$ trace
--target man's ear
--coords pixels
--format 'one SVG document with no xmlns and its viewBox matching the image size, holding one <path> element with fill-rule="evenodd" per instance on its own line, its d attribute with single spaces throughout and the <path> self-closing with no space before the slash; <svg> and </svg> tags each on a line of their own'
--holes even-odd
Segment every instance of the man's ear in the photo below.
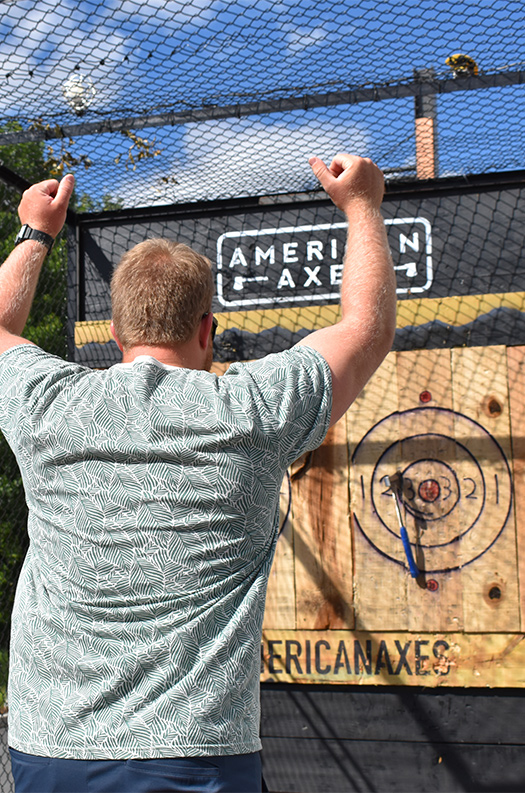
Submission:
<svg viewBox="0 0 525 793">
<path fill-rule="evenodd" d="M 111 320 L 110 325 L 110 330 L 113 337 L 120 351 L 123 352 L 123 347 L 116 333 L 113 320 Z"/>
<path fill-rule="evenodd" d="M 206 349 L 208 348 L 211 331 L 212 324 L 213 320 L 213 315 L 211 311 L 202 317 L 199 328 L 199 343 L 202 349 Z"/>
</svg>

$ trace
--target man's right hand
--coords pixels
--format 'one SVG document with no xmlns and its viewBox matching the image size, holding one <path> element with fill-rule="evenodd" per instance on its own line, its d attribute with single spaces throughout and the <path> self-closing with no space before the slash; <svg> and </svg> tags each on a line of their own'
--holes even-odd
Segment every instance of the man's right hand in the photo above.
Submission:
<svg viewBox="0 0 525 793">
<path fill-rule="evenodd" d="M 68 206 L 73 190 L 75 181 L 73 175 L 67 174 L 60 183 L 54 179 L 45 180 L 32 186 L 24 192 L 18 210 L 19 215 L 22 225 L 26 224 L 35 229 L 46 233 L 56 239 L 64 224 Z"/>
<path fill-rule="evenodd" d="M 374 210 L 379 210 L 384 194 L 384 180 L 382 172 L 370 159 L 342 153 L 335 156 L 328 168 L 323 161 L 315 157 L 310 158 L 309 162 L 312 169 L 322 186 L 336 206 L 348 215 L 352 210 L 352 206 L 355 202 L 368 203 Z"/>
<path fill-rule="evenodd" d="M 47 247 L 37 240 L 27 239 L 13 249 L 5 262 L 0 268 L 0 353 L 20 344 L 29 342 L 20 336 L 26 323 L 32 302 L 41 267 L 47 253 Z M 55 179 L 46 180 L 34 185 L 24 192 L 18 209 L 21 222 L 38 231 L 45 232 L 55 239 L 65 222 L 68 205 L 74 188 L 74 177 L 68 174 L 60 183 Z"/>
</svg>

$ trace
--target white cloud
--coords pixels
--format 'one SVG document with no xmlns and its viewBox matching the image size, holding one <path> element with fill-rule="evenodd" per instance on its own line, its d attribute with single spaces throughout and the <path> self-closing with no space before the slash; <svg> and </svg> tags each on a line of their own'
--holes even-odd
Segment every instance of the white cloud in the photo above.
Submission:
<svg viewBox="0 0 525 793">
<path fill-rule="evenodd" d="M 320 157 L 329 164 L 333 156 L 341 150 L 364 156 L 369 149 L 369 136 L 361 129 L 318 117 L 301 123 L 294 121 L 267 123 L 260 119 L 249 117 L 233 121 L 228 120 L 212 121 L 187 125 L 183 138 L 181 156 L 174 163 L 170 173 L 158 173 L 152 181 L 152 189 L 144 187 L 139 196 L 140 205 L 168 203 L 309 190 L 318 185 L 308 163 L 308 158 L 313 155 Z M 122 183 L 117 191 L 125 200 L 127 205 L 137 205 L 136 184 L 135 189 Z M 178 184 L 170 184 L 169 179 L 176 180 Z"/>
<path fill-rule="evenodd" d="M 322 27 L 310 28 L 300 27 L 287 34 L 286 38 L 287 42 L 287 51 L 291 54 L 296 54 L 301 51 L 313 46 L 319 46 L 329 35 L 327 31 Z"/>
<path fill-rule="evenodd" d="M 90 5 L 67 0 L 48 0 L 40 4 L 22 2 L 11 5 L 0 4 L 0 24 L 3 34 L 0 62 L 0 84 L 4 85 L 0 97 L 0 114 L 6 117 L 33 118 L 68 112 L 62 97 L 61 84 L 78 65 L 82 72 L 91 76 L 97 89 L 97 99 L 90 108 L 94 111 L 102 111 L 123 102 L 129 103 L 137 91 L 142 91 L 138 101 L 144 104 L 144 90 L 132 68 L 123 69 L 116 80 L 114 72 L 128 55 L 132 60 L 138 50 L 160 40 L 160 36 L 172 36 L 183 29 L 186 36 L 198 28 L 208 26 L 214 15 L 211 0 L 170 0 L 148 0 L 147 4 L 107 2 L 94 13 Z M 150 80 L 155 81 L 155 72 L 151 70 Z"/>
</svg>

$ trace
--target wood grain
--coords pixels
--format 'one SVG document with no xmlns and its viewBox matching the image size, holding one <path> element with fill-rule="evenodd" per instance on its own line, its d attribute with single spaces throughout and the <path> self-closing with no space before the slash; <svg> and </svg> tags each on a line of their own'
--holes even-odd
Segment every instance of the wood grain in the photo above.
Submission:
<svg viewBox="0 0 525 793">
<path fill-rule="evenodd" d="M 270 628 L 294 629 L 296 625 L 295 572 L 295 560 L 293 550 L 293 519 L 291 507 L 291 498 L 288 475 L 283 481 L 281 489 L 280 510 L 280 519 L 279 524 L 281 529 L 269 578 L 264 619 L 263 628 Z"/>
<path fill-rule="evenodd" d="M 387 624 L 394 630 L 404 630 L 407 626 L 406 583 L 407 574 L 402 565 L 397 565 L 380 553 L 371 541 L 371 525 L 375 520 L 375 513 L 372 503 L 373 494 L 370 485 L 378 458 L 386 446 L 397 436 L 398 377 L 395 353 L 391 353 L 384 361 L 347 414 L 347 428 L 351 462 L 350 484 L 354 557 L 355 583 L 356 625 L 360 630 L 375 631 Z M 369 439 L 367 435 L 372 428 L 376 428 L 373 438 Z M 383 422 L 388 416 L 392 416 L 389 423 Z"/>
<path fill-rule="evenodd" d="M 442 572 L 447 568 L 455 568 L 458 562 L 458 543 L 450 543 L 444 546 L 449 552 L 441 554 L 439 573 L 432 571 L 433 566 L 429 548 L 459 534 L 460 511 L 455 509 L 447 513 L 447 504 L 451 499 L 451 493 L 446 491 L 449 481 L 443 461 L 453 469 L 456 464 L 455 446 L 450 440 L 454 438 L 453 398 L 451 368 L 451 350 L 445 349 L 399 353 L 397 359 L 399 390 L 399 408 L 402 412 L 399 429 L 402 454 L 402 466 L 412 491 L 405 494 L 414 496 L 412 504 L 421 510 L 419 517 L 409 510 L 405 511 L 406 528 L 413 543 L 414 556 L 422 576 L 407 582 L 408 626 L 410 630 L 456 631 L 463 627 L 462 592 L 458 571 Z M 426 483 L 433 483 L 436 489 L 435 501 L 421 499 L 416 493 Z M 422 419 L 430 409 L 439 408 L 430 412 L 432 418 L 428 423 Z M 425 509 L 430 513 L 438 512 L 425 519 Z M 414 460 L 420 460 L 418 466 L 411 466 Z M 445 515 L 438 518 L 440 508 Z"/>
<path fill-rule="evenodd" d="M 515 504 L 516 534 L 516 543 L 518 558 L 518 570 L 520 598 L 519 602 L 521 631 L 525 630 L 525 346 L 507 347 L 510 416 Z"/>
<path fill-rule="evenodd" d="M 314 629 L 354 627 L 351 540 L 348 511 L 348 458 L 345 421 L 341 419 L 329 432 L 321 447 L 302 460 L 294 467 L 292 475 L 292 508 L 297 618 L 297 627 Z"/>
<path fill-rule="evenodd" d="M 471 687 L 525 687 L 525 638 L 522 634 L 506 633 L 451 633 L 409 632 L 325 631 L 282 631 L 266 630 L 263 635 L 263 653 L 264 667 L 261 677 L 262 681 L 297 683 L 364 684 L 401 686 L 450 687 L 464 686 Z"/>
<path fill-rule="evenodd" d="M 456 412 L 473 420 L 469 425 L 456 416 L 456 441 L 462 442 L 478 463 L 484 482 L 474 495 L 484 499 L 479 519 L 462 541 L 464 545 L 474 536 L 480 555 L 466 563 L 461 570 L 464 610 L 464 623 L 466 631 L 511 631 L 520 629 L 516 543 L 516 528 L 514 511 L 511 506 L 508 520 L 504 520 L 510 499 L 506 500 L 508 473 L 505 468 L 505 460 L 511 459 L 510 429 L 506 351 L 504 347 L 454 349 L 453 357 L 454 408 Z M 500 447 L 502 454 L 498 454 L 497 447 L 488 439 L 487 432 Z M 501 527 L 501 532 L 495 536 L 493 529 Z"/>
</svg>

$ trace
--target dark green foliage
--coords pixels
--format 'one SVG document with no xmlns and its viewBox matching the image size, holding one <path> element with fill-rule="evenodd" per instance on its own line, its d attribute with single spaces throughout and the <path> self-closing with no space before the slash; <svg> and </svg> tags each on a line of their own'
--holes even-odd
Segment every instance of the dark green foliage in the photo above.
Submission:
<svg viewBox="0 0 525 793">
<path fill-rule="evenodd" d="M 124 205 L 124 201 L 118 198 L 114 198 L 111 194 L 105 193 L 102 196 L 100 200 L 95 200 L 84 192 L 81 197 L 75 199 L 75 210 L 79 213 L 91 213 L 103 211 L 117 210 L 122 209 Z"/>
</svg>

